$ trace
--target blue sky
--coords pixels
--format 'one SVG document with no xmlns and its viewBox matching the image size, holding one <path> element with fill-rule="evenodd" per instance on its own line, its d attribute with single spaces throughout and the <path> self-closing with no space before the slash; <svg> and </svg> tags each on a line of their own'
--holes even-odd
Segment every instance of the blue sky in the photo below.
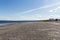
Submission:
<svg viewBox="0 0 60 40">
<path fill-rule="evenodd" d="M 0 0 L 0 20 L 39 20 L 53 18 L 60 18 L 60 0 Z"/>
</svg>

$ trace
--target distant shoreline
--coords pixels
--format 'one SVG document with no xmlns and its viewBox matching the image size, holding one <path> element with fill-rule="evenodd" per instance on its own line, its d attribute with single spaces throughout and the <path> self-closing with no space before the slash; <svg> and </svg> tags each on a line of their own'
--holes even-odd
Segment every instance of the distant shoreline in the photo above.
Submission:
<svg viewBox="0 0 60 40">
<path fill-rule="evenodd" d="M 25 22 L 17 23 L 19 22 L 15 23 L 0 23 L 0 27 L 5 27 L 11 25 L 18 24 L 25 23 L 23 24 L 30 23 L 35 23 L 33 22 Z"/>
</svg>

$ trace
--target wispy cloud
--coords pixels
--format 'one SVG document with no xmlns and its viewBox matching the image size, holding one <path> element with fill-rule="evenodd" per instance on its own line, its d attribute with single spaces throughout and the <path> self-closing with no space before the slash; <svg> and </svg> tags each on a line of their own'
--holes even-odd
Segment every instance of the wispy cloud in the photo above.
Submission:
<svg viewBox="0 0 60 40">
<path fill-rule="evenodd" d="M 42 15 L 38 14 L 33 14 L 35 15 L 25 16 L 20 16 L 20 19 L 23 20 L 40 20 L 41 17 L 42 19 Z"/>
<path fill-rule="evenodd" d="M 59 6 L 54 9 L 48 11 L 50 12 L 58 12 L 56 11 L 60 9 L 60 6 Z"/>
<path fill-rule="evenodd" d="M 50 15 L 49 18 L 60 18 L 60 15 L 54 14 L 55 15 Z"/>
<path fill-rule="evenodd" d="M 26 16 L 23 15 L 11 17 L 9 16 L 10 17 L 4 16 L 6 17 L 0 16 L 0 20 L 40 20 L 42 17 L 43 16 L 39 14 L 36 14 L 27 16 L 25 15 Z"/>
<path fill-rule="evenodd" d="M 15 15 L 20 19 L 18 20 L 36 20 L 45 19 L 47 18 L 42 18 L 43 16 L 42 15 L 38 13 L 39 14 L 28 15 L 30 16 L 22 15 L 20 13 L 18 14 Z M 57 3 L 49 4 L 41 7 L 29 10 L 22 12 L 21 13 L 23 14 L 27 13 L 34 12 L 37 10 L 40 10 L 41 9 L 53 7 L 60 4 L 60 2 Z M 51 16 L 50 15 L 50 17 L 51 17 Z"/>
<path fill-rule="evenodd" d="M 27 13 L 32 12 L 38 10 L 45 8 L 47 8 L 55 6 L 60 4 L 60 2 L 57 3 L 49 4 L 41 7 L 29 10 L 22 12 L 20 13 Z"/>
</svg>

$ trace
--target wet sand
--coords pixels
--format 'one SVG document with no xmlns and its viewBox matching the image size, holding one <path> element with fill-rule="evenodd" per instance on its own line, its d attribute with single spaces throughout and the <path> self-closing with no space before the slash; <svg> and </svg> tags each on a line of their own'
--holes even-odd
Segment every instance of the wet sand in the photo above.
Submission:
<svg viewBox="0 0 60 40">
<path fill-rule="evenodd" d="M 17 24 L 11 25 L 4 27 L 0 27 L 0 40 L 60 40 L 60 22 L 36 22 L 34 23 L 27 23 Z"/>
</svg>

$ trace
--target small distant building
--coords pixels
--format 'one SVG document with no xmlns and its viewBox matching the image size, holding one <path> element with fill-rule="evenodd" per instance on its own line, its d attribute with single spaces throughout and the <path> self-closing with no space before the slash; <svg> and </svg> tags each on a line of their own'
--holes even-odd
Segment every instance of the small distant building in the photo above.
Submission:
<svg viewBox="0 0 60 40">
<path fill-rule="evenodd" d="M 55 21 L 55 19 L 51 18 L 50 17 L 49 21 Z"/>
<path fill-rule="evenodd" d="M 49 21 L 60 21 L 60 19 L 56 19 L 50 18 Z"/>
</svg>

